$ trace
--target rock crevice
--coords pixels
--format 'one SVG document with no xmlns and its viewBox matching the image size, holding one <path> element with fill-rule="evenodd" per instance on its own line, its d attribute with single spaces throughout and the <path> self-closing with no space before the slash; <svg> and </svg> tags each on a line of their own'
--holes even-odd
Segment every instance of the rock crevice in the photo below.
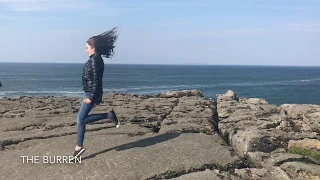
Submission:
<svg viewBox="0 0 320 180">
<path fill-rule="evenodd" d="M 300 177 L 306 179 L 319 177 L 319 163 L 317 159 L 320 149 L 319 127 L 320 111 L 320 106 L 314 105 L 294 105 L 286 104 L 279 106 L 269 104 L 265 99 L 255 98 L 239 97 L 231 90 L 224 94 L 217 94 L 217 101 L 205 98 L 199 90 L 186 90 L 182 91 L 171 91 L 150 96 L 121 93 L 111 93 L 104 96 L 102 104 L 94 109 L 92 113 L 103 113 L 113 108 L 117 113 L 122 125 L 117 129 L 110 120 L 88 124 L 85 136 L 85 146 L 87 150 L 84 156 L 82 164 L 35 164 L 31 166 L 22 163 L 20 156 L 71 155 L 76 139 L 76 114 L 82 98 L 74 97 L 33 97 L 3 98 L 0 102 L 0 161 L 6 165 L 0 167 L 3 179 L 60 179 L 66 177 L 74 178 L 78 175 L 89 179 L 93 177 L 97 179 L 184 179 L 276 179 L 290 179 Z M 18 168 L 20 171 L 11 171 Z M 294 152 L 304 153 L 300 155 Z"/>
</svg>

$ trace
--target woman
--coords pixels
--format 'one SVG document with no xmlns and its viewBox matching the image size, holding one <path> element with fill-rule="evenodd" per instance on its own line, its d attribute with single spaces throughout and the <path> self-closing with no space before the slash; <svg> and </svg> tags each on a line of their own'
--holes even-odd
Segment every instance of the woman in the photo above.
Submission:
<svg viewBox="0 0 320 180">
<path fill-rule="evenodd" d="M 107 113 L 97 114 L 88 114 L 95 106 L 100 104 L 102 100 L 103 90 L 102 86 L 104 86 L 102 82 L 104 70 L 104 62 L 101 56 L 108 58 L 113 56 L 114 43 L 117 40 L 116 27 L 111 30 L 96 36 L 91 37 L 86 44 L 86 52 L 89 56 L 89 60 L 84 65 L 82 77 L 83 89 L 85 93 L 83 101 L 81 103 L 80 109 L 77 118 L 77 144 L 73 153 L 73 157 L 78 158 L 85 150 L 83 144 L 86 124 L 94 122 L 99 120 L 106 119 L 112 119 L 117 128 L 118 128 L 120 124 L 114 111 L 114 109 Z"/>
</svg>

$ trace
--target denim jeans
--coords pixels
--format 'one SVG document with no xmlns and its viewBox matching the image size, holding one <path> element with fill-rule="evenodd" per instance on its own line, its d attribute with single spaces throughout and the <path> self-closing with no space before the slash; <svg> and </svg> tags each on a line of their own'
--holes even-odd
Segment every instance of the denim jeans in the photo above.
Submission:
<svg viewBox="0 0 320 180">
<path fill-rule="evenodd" d="M 95 122 L 103 119 L 107 119 L 108 117 L 108 113 L 95 114 L 91 114 L 89 115 L 90 112 L 95 106 L 100 104 L 101 102 L 101 96 L 97 101 L 93 101 L 89 104 L 86 104 L 84 101 L 85 99 L 90 97 L 91 93 L 92 92 L 86 92 L 82 101 L 81 104 L 77 117 L 77 128 L 78 132 L 77 133 L 77 146 L 83 146 L 84 137 L 86 126 L 86 124 Z"/>
</svg>

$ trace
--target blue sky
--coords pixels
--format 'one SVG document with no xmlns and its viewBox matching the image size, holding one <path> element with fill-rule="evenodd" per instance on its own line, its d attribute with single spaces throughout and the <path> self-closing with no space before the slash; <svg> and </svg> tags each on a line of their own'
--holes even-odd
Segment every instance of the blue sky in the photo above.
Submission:
<svg viewBox="0 0 320 180">
<path fill-rule="evenodd" d="M 116 44 L 115 58 L 105 60 L 106 63 L 129 64 L 172 64 L 245 65 L 277 65 L 320 66 L 320 0 L 314 0 L 178 0 L 129 0 L 125 1 L 95 0 L 89 1 L 75 0 L 0 0 L 0 31 L 1 45 L 0 62 L 31 62 L 84 63 L 88 58 L 85 52 L 85 43 L 88 38 L 119 25 L 119 38 Z"/>
</svg>

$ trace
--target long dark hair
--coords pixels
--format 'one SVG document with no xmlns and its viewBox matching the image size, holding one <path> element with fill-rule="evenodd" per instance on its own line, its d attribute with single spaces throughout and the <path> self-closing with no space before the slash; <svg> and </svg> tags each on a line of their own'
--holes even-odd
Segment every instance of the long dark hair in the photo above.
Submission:
<svg viewBox="0 0 320 180">
<path fill-rule="evenodd" d="M 93 48 L 95 48 L 95 53 L 102 56 L 102 57 L 111 58 L 114 54 L 114 50 L 115 46 L 114 45 L 118 37 L 117 30 L 118 27 L 115 27 L 115 28 L 100 34 L 92 37 L 87 40 L 87 43 Z"/>
</svg>

